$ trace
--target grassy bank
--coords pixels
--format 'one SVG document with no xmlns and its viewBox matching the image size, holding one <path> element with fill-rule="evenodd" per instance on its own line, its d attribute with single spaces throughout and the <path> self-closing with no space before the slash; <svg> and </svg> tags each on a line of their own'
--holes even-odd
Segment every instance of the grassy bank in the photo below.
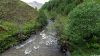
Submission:
<svg viewBox="0 0 100 56">
<path fill-rule="evenodd" d="M 27 39 L 28 38 L 30 38 L 28 37 L 32 34 L 30 33 L 35 33 L 35 32 L 39 30 L 37 29 L 41 29 L 41 27 L 40 23 L 35 21 L 36 20 L 31 20 L 27 22 L 22 25 L 20 25 L 14 22 L 11 22 L 2 20 L 1 23 L 1 28 L 2 26 L 1 30 L 2 29 L 0 32 L 0 53 L 5 50 L 12 46 L 17 44 Z M 3 29 L 4 29 L 4 30 L 3 31 Z"/>
<path fill-rule="evenodd" d="M 40 21 L 39 17 L 38 20 L 37 19 L 35 20 L 35 19 L 34 20 L 30 20 L 22 24 L 16 23 L 16 22 L 12 22 L 12 21 L 5 21 L 5 20 L 1 20 L 1 22 L 0 23 L 2 24 L 0 26 L 1 28 L 0 28 L 0 54 L 2 52 L 9 48 L 12 46 L 16 45 L 15 45 L 24 41 L 30 37 L 31 34 L 35 34 L 36 32 L 42 29 L 46 24 L 45 25 L 42 25 L 44 23 L 48 22 L 46 20 L 43 20 L 43 18 L 42 18 L 42 22 Z M 43 23 L 42 22 L 43 22 Z"/>
</svg>

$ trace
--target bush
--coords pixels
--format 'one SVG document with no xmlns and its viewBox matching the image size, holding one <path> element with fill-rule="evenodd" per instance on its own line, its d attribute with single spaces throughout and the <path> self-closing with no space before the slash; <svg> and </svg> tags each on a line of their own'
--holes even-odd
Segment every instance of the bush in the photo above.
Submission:
<svg viewBox="0 0 100 56">
<path fill-rule="evenodd" d="M 88 43 L 88 44 L 91 43 L 98 43 L 99 42 L 100 43 L 98 40 L 100 39 L 99 36 L 100 38 L 100 4 L 93 2 L 87 2 L 89 3 L 86 2 L 78 6 L 71 12 L 70 12 L 68 16 L 69 16 L 69 25 L 67 31 L 67 35 L 71 42 L 77 44 L 81 44 L 81 46 Z"/>
</svg>

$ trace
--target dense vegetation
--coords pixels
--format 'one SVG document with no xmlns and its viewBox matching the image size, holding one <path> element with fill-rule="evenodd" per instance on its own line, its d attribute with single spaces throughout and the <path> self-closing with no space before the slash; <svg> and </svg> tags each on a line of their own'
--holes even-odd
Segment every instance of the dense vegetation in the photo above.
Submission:
<svg viewBox="0 0 100 56">
<path fill-rule="evenodd" d="M 30 35 L 30 34 L 35 32 L 39 30 L 37 29 L 42 29 L 40 28 L 44 26 L 44 23 L 46 23 L 46 19 L 46 17 L 44 16 L 40 16 L 42 15 L 46 15 L 42 13 L 41 14 L 35 9 L 31 7 L 25 3 L 19 0 L 0 0 L 0 53 L 12 46 L 17 44 L 27 39 Z M 44 17 L 45 19 L 44 19 L 41 17 Z M 42 19 L 40 19 L 40 17 L 42 18 Z"/>
<path fill-rule="evenodd" d="M 60 46 L 65 45 L 65 43 L 64 43 L 65 41 L 68 46 L 67 49 L 71 52 L 72 56 L 86 56 L 95 55 L 93 54 L 99 55 L 100 53 L 100 20 L 100 1 L 98 0 L 50 0 L 49 2 L 45 3 L 43 7 L 38 11 L 35 9 L 29 6 L 23 2 L 19 0 L 0 0 L 0 53 L 12 46 L 17 44 L 25 40 L 29 37 L 31 33 L 34 33 L 40 29 L 42 29 L 44 25 L 45 27 L 47 23 L 47 18 L 55 19 L 55 23 L 54 25 L 57 31 L 58 35 L 58 39 Z"/>
<path fill-rule="evenodd" d="M 99 40 L 100 34 L 99 36 L 100 32 L 100 25 L 99 27 L 100 23 L 100 18 L 99 20 L 100 16 L 99 18 L 100 12 L 99 14 L 100 10 L 100 4 L 93 2 L 87 2 L 89 3 L 84 3 L 78 6 L 71 12 L 70 12 L 68 16 L 69 16 L 69 20 L 68 33 L 67 34 L 69 35 L 70 41 L 72 38 L 72 41 L 78 41 L 73 43 L 79 43 L 80 39 L 82 43 L 83 42 L 87 42 L 88 43 L 92 41 L 92 42 L 96 42 L 95 41 L 99 43 L 98 38 Z M 95 45 L 94 47 L 96 47 Z"/>
<path fill-rule="evenodd" d="M 42 9 L 48 13 L 49 13 L 48 17 L 50 14 L 51 18 L 53 18 L 51 17 L 55 18 L 55 28 L 57 29 L 59 41 L 61 46 L 62 44 L 63 46 L 63 41 L 66 41 L 69 46 L 70 51 L 72 52 L 72 56 L 86 56 L 95 55 L 93 54 L 99 55 L 100 51 L 100 40 L 99 42 L 100 36 L 100 3 L 99 3 L 100 1 L 98 0 L 51 0 L 45 4 L 44 5 Z"/>
<path fill-rule="evenodd" d="M 83 2 L 83 0 L 50 0 L 49 2 L 45 3 L 45 5 L 41 8 L 43 9 L 47 9 L 49 11 L 53 11 L 54 12 L 55 11 L 57 13 L 62 14 L 66 15 L 65 14 L 67 15 L 72 9 L 73 11 L 73 8 L 77 6 L 79 4 Z"/>
</svg>

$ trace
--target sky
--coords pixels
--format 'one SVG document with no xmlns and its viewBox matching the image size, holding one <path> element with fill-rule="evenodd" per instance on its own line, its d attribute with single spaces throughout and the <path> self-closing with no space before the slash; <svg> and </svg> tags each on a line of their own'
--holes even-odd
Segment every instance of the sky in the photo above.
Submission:
<svg viewBox="0 0 100 56">
<path fill-rule="evenodd" d="M 44 3 L 50 0 L 23 0 L 21 1 L 28 2 L 37 1 L 37 2 L 45 4 Z"/>
</svg>

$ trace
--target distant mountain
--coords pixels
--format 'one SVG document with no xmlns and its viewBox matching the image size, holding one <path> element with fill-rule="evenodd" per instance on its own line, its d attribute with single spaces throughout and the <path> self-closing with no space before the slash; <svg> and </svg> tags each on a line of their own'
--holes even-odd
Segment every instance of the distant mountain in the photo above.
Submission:
<svg viewBox="0 0 100 56">
<path fill-rule="evenodd" d="M 29 3 L 27 4 L 35 8 L 40 9 L 41 8 L 43 4 L 35 1 Z"/>
</svg>

